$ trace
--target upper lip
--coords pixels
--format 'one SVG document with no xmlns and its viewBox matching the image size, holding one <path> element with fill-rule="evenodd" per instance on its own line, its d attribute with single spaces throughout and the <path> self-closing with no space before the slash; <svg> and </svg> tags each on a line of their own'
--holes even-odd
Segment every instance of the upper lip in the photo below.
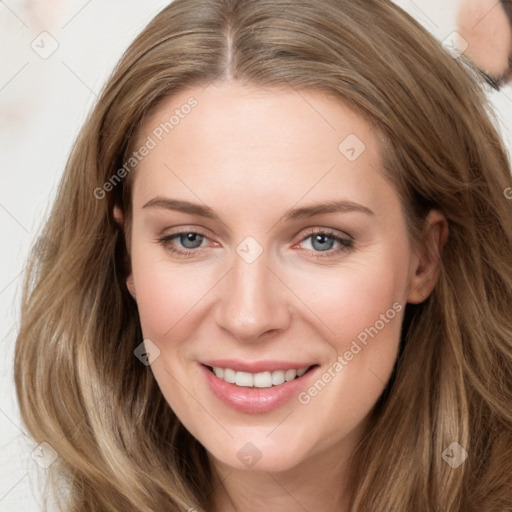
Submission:
<svg viewBox="0 0 512 512">
<path fill-rule="evenodd" d="M 201 364 L 212 367 L 228 368 L 237 371 L 252 373 L 258 373 L 266 371 L 272 371 L 294 369 L 298 370 L 304 368 L 308 368 L 315 363 L 307 362 L 303 363 L 297 362 L 273 360 L 265 360 L 249 362 L 245 361 L 229 359 L 220 359 L 216 360 L 202 361 Z"/>
</svg>

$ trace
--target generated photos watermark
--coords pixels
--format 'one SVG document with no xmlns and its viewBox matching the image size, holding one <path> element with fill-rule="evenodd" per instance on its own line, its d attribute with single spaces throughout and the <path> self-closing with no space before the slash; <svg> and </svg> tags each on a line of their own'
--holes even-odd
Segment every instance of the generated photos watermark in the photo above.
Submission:
<svg viewBox="0 0 512 512">
<path fill-rule="evenodd" d="M 181 121 L 198 105 L 197 99 L 191 96 L 185 103 L 178 108 L 174 110 L 174 114 L 170 116 L 167 121 L 162 122 L 153 129 L 151 133 L 140 147 L 130 155 L 121 167 L 100 187 L 96 187 L 93 192 L 94 197 L 99 200 L 105 199 L 107 193 L 112 191 L 145 157 L 147 157 L 163 138 L 178 126 Z"/>
<path fill-rule="evenodd" d="M 152 340 L 148 339 L 144 339 L 144 341 L 137 346 L 134 351 L 134 355 L 146 366 L 150 366 L 160 355 L 160 350 L 156 344 Z"/>
<path fill-rule="evenodd" d="M 468 453 L 458 442 L 453 442 L 442 452 L 441 456 L 446 463 L 450 465 L 454 469 L 456 469 L 463 464 L 468 457 Z"/>
<path fill-rule="evenodd" d="M 371 326 L 366 328 L 358 334 L 357 339 L 352 340 L 349 349 L 345 351 L 343 355 L 337 357 L 337 359 L 315 382 L 312 386 L 298 394 L 298 400 L 301 404 L 306 405 L 324 389 L 350 362 L 368 344 L 369 338 L 372 339 L 380 333 L 385 327 L 403 308 L 402 304 L 395 302 L 385 313 L 381 314 L 378 320 Z"/>
</svg>

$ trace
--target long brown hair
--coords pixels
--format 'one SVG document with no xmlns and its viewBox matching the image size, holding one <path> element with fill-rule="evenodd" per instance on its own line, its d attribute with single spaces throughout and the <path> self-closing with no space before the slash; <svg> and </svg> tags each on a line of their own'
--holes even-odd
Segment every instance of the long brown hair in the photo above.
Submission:
<svg viewBox="0 0 512 512">
<path fill-rule="evenodd" d="M 28 265 L 15 358 L 15 380 L 23 419 L 35 440 L 48 442 L 60 456 L 50 468 L 65 511 L 170 511 L 209 510 L 211 472 L 204 448 L 187 432 L 164 399 L 149 368 L 133 356 L 142 336 L 136 305 L 125 286 L 129 241 L 112 216 L 114 204 L 121 206 L 130 223 L 130 178 L 119 172 L 129 158 L 143 121 L 166 98 L 193 85 L 228 79 L 258 87 L 284 87 L 322 91 L 348 103 L 375 126 L 386 147 L 386 173 L 400 195 L 412 239 L 419 238 L 427 211 L 437 207 L 448 220 L 450 235 L 443 252 L 440 276 L 432 295 L 420 305 L 407 305 L 400 355 L 391 381 L 372 413 L 370 428 L 355 455 L 352 468 L 353 512 L 401 512 L 420 511 L 485 512 L 512 510 L 512 213 L 510 168 L 504 146 L 489 116 L 489 108 L 473 68 L 463 57 L 454 58 L 410 16 L 388 0 L 177 0 L 156 16 L 123 55 L 74 145 L 52 211 Z M 454 441 L 467 451 L 468 459 L 455 469 L 441 455 Z"/>
</svg>

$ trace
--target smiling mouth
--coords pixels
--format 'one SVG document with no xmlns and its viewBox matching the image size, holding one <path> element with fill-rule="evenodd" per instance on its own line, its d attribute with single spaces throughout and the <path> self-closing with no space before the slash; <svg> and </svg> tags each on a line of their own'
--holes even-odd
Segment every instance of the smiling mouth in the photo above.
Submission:
<svg viewBox="0 0 512 512">
<path fill-rule="evenodd" d="M 287 382 L 300 378 L 318 365 L 317 364 L 299 369 L 294 369 L 270 371 L 265 371 L 256 373 L 252 373 L 240 371 L 236 371 L 230 368 L 212 367 L 204 364 L 216 377 L 228 383 L 241 387 L 245 387 L 268 388 L 278 386 Z"/>
</svg>

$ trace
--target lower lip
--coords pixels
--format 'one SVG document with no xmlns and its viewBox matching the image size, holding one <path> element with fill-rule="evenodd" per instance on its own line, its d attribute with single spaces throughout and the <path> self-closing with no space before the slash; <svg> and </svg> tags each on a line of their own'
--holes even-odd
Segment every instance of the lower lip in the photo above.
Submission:
<svg viewBox="0 0 512 512">
<path fill-rule="evenodd" d="M 241 412 L 255 414 L 267 412 L 274 410 L 281 406 L 300 393 L 305 387 L 312 375 L 315 374 L 318 367 L 314 367 L 309 370 L 302 376 L 277 386 L 273 386 L 268 388 L 242 387 L 229 383 L 215 376 L 206 365 L 200 364 L 201 370 L 204 374 L 210 389 L 222 402 L 234 409 Z"/>
</svg>

